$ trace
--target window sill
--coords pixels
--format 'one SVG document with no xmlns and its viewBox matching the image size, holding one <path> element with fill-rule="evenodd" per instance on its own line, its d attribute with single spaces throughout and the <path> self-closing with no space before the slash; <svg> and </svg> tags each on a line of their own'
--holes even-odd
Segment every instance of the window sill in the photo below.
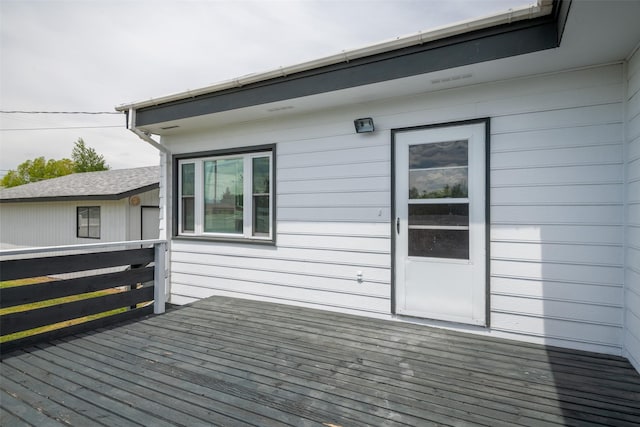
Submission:
<svg viewBox="0 0 640 427">
<path fill-rule="evenodd" d="M 240 238 L 206 236 L 190 235 L 175 235 L 172 240 L 177 241 L 201 241 L 215 243 L 230 243 L 246 245 L 271 246 L 276 246 L 275 239 L 268 239 L 270 240 L 262 239 Z"/>
</svg>

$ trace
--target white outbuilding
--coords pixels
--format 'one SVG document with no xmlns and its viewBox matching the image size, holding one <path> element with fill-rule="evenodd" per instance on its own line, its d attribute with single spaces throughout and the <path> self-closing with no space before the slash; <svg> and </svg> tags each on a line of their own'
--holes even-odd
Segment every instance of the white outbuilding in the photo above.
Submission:
<svg viewBox="0 0 640 427">
<path fill-rule="evenodd" d="M 0 190 L 0 249 L 13 249 L 29 247 L 56 246 L 104 242 L 115 242 L 145 239 L 157 239 L 159 235 L 159 166 L 73 174 Z"/>
</svg>

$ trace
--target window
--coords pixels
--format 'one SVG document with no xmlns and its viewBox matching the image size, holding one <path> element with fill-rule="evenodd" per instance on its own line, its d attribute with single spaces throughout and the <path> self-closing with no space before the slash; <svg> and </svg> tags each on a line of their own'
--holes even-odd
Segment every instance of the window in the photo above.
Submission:
<svg viewBox="0 0 640 427">
<path fill-rule="evenodd" d="M 82 238 L 91 238 L 100 239 L 100 207 L 95 206 L 93 207 L 77 207 L 77 237 Z"/>
<path fill-rule="evenodd" d="M 468 181 L 469 159 L 469 142 L 465 140 L 422 143 L 408 146 L 409 155 L 408 174 L 409 185 L 408 226 L 408 256 L 457 259 L 469 259 L 469 196 Z"/>
<path fill-rule="evenodd" d="M 200 236 L 225 239 L 244 239 L 273 241 L 273 171 L 272 150 L 265 151 L 234 153 L 222 155 L 183 159 L 178 161 L 178 235 L 191 236 Z"/>
</svg>

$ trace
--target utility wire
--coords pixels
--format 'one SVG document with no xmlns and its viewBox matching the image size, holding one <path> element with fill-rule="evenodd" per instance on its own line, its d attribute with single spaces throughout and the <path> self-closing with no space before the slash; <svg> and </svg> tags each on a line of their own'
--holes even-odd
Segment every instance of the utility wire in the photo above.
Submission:
<svg viewBox="0 0 640 427">
<path fill-rule="evenodd" d="M 113 125 L 111 126 L 87 126 L 65 127 L 59 127 L 37 128 L 18 128 L 0 129 L 0 131 L 32 131 L 53 130 L 60 130 L 83 129 L 90 129 L 113 128 L 121 128 L 125 129 L 123 125 Z"/>
<path fill-rule="evenodd" d="M 2 110 L 0 113 L 5 114 L 57 114 L 80 115 L 120 115 L 124 112 L 99 112 L 77 111 L 35 111 L 13 110 Z"/>
<path fill-rule="evenodd" d="M 69 115 L 122 115 L 123 113 L 119 112 L 93 111 L 95 112 L 83 111 L 37 111 L 15 110 L 1 110 L 0 113 L 5 114 L 25 114 L 42 115 L 46 114 Z M 55 130 L 87 129 L 116 128 L 123 127 L 119 125 L 115 126 L 82 126 L 60 127 L 23 128 L 14 128 L 0 129 L 0 131 L 32 131 Z"/>
</svg>

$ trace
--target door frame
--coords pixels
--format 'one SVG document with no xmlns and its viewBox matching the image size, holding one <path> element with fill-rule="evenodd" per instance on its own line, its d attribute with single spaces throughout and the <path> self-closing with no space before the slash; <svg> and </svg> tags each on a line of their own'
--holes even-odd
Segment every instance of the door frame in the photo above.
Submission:
<svg viewBox="0 0 640 427">
<path fill-rule="evenodd" d="M 431 129 L 476 124 L 484 124 L 485 132 L 485 255 L 485 316 L 486 316 L 484 328 L 490 328 L 490 223 L 491 223 L 490 212 L 490 117 L 483 118 L 432 124 L 391 129 L 391 142 L 390 146 L 391 154 L 391 217 L 390 221 L 391 243 L 391 314 L 395 316 L 410 317 L 410 316 L 397 314 L 396 308 L 397 304 L 396 297 L 396 274 L 397 270 L 396 261 L 396 243 L 397 238 L 396 229 L 396 219 L 397 215 L 396 200 L 396 134 L 410 131 Z"/>
</svg>

